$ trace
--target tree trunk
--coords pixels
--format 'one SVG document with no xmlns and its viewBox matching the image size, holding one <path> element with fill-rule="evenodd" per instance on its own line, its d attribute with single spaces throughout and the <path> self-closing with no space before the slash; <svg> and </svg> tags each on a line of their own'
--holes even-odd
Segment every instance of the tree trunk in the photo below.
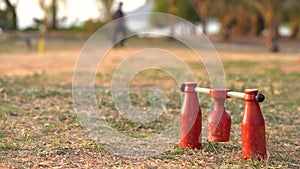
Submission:
<svg viewBox="0 0 300 169">
<path fill-rule="evenodd" d="M 203 28 L 203 34 L 207 35 L 205 34 L 207 34 L 207 24 L 208 8 L 207 4 L 204 3 L 204 4 L 199 3 L 198 6 L 198 13 L 199 13 Z"/>
<path fill-rule="evenodd" d="M 15 6 L 13 6 L 9 0 L 5 0 L 5 2 L 8 8 L 8 11 L 12 12 L 12 25 L 11 29 L 13 30 L 17 30 L 17 16 Z"/>
<path fill-rule="evenodd" d="M 265 26 L 263 18 L 260 14 L 257 14 L 256 19 L 257 19 L 255 32 L 255 36 L 257 36 L 261 35 L 262 31 L 264 30 Z"/>
<path fill-rule="evenodd" d="M 231 36 L 231 31 L 234 26 L 235 26 L 236 22 L 235 18 L 229 17 L 224 17 L 222 23 L 223 21 L 222 28 L 222 36 L 223 40 L 227 41 L 230 40 Z"/>
<path fill-rule="evenodd" d="M 225 26 L 226 27 L 222 28 L 222 39 L 226 41 L 229 41 L 230 39 L 230 32 L 231 30 L 229 28 Z"/>
<path fill-rule="evenodd" d="M 114 2 L 114 0 L 101 0 L 102 5 L 104 5 L 105 9 L 104 16 L 105 14 L 105 21 L 108 22 L 113 18 L 110 17 L 112 17 L 110 12 L 112 5 Z"/>
<path fill-rule="evenodd" d="M 208 34 L 207 33 L 207 23 L 206 19 L 203 19 L 202 22 L 202 28 L 203 26 L 202 30 L 204 35 Z"/>
<path fill-rule="evenodd" d="M 170 31 L 169 38 L 172 39 L 173 39 L 175 31 L 175 21 L 173 17 L 169 17 L 169 21 Z"/>
<path fill-rule="evenodd" d="M 269 32 L 267 36 L 266 37 L 266 45 L 269 51 L 272 52 L 278 52 L 279 50 L 278 39 L 277 28 L 276 26 L 272 26 L 269 28 Z"/>
<path fill-rule="evenodd" d="M 196 10 L 201 21 L 203 27 L 202 31 L 204 35 L 205 34 L 207 33 L 207 22 L 209 7 L 209 2 L 206 0 L 200 0 L 202 1 L 196 0 L 190 0 L 190 3 L 197 8 L 196 9 Z"/>
<path fill-rule="evenodd" d="M 299 25 L 297 24 L 293 24 L 291 31 L 292 31 L 291 35 L 289 36 L 292 38 L 297 38 L 297 36 L 299 32 Z"/>
<path fill-rule="evenodd" d="M 56 18 L 57 14 L 57 0 L 52 0 L 52 29 L 55 30 L 57 29 L 57 16 Z"/>
</svg>

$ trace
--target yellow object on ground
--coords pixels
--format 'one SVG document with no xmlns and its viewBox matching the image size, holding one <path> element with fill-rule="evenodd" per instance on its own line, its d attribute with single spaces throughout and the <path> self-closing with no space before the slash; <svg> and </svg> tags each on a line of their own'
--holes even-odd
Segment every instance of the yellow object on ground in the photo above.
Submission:
<svg viewBox="0 0 300 169">
<path fill-rule="evenodd" d="M 38 51 L 41 56 L 44 56 L 45 47 L 45 43 L 44 38 L 40 38 L 38 42 Z"/>
</svg>

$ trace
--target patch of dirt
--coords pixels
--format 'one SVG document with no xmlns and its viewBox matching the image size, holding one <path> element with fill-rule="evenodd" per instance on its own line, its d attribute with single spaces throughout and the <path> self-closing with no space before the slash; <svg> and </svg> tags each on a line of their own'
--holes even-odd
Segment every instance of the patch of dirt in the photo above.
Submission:
<svg viewBox="0 0 300 169">
<path fill-rule="evenodd" d="M 47 51 L 42 55 L 37 52 L 16 52 L 4 54 L 0 55 L 1 64 L 0 69 L 0 74 L 3 76 L 22 76 L 33 73 L 38 72 L 45 71 L 50 74 L 64 71 L 65 72 L 72 72 L 74 69 L 76 64 L 76 60 L 80 53 L 80 49 L 69 49 L 66 51 L 62 49 Z M 294 54 L 281 53 L 277 54 L 269 53 L 256 53 L 244 52 L 226 51 L 222 50 L 217 52 L 218 53 L 222 61 L 254 61 L 262 63 L 262 69 L 264 69 L 264 66 L 268 66 L 268 62 L 279 62 L 278 67 L 282 70 L 287 73 L 295 72 L 299 72 L 300 68 L 300 63 L 299 59 L 300 55 Z M 144 49 L 142 48 L 128 47 L 130 48 L 116 49 L 112 49 L 106 56 L 100 65 L 100 70 L 103 71 L 112 69 L 122 62 L 123 59 L 131 54 Z M 192 56 L 194 54 L 186 49 L 171 49 L 170 51 L 186 61 L 197 61 L 198 57 Z"/>
</svg>

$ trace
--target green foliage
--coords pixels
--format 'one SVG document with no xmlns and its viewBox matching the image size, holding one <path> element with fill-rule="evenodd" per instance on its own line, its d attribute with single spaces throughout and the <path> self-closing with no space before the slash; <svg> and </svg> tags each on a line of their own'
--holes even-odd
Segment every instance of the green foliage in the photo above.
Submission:
<svg viewBox="0 0 300 169">
<path fill-rule="evenodd" d="M 266 26 L 270 33 L 266 39 L 266 44 L 270 51 L 274 51 L 275 52 L 279 50 L 277 39 L 279 35 L 278 27 L 284 22 L 287 22 L 290 26 L 292 30 L 292 37 L 297 37 L 300 27 L 299 12 L 300 14 L 300 3 L 296 0 L 241 0 L 243 1 L 235 0 L 200 0 L 202 1 L 194 0 L 165 0 L 167 1 L 154 0 L 155 4 L 154 11 L 159 12 L 163 12 L 173 14 L 193 22 L 199 21 L 199 17 L 204 27 L 204 33 L 206 32 L 205 27 L 208 18 L 213 17 L 217 18 L 221 24 L 222 36 L 225 40 L 229 40 L 232 35 L 245 35 L 250 34 L 259 36 Z"/>
<path fill-rule="evenodd" d="M 163 0 L 165 1 L 159 0 L 154 0 L 154 10 L 153 8 L 154 12 L 157 12 L 168 13 L 168 6 L 167 1 Z"/>
<path fill-rule="evenodd" d="M 5 30 L 15 30 L 17 29 L 17 25 L 16 14 L 15 7 L 13 6 L 6 6 L 8 7 L 4 10 L 0 10 L 0 28 L 4 29 Z"/>
<path fill-rule="evenodd" d="M 96 31 L 107 23 L 100 21 L 89 20 L 85 22 L 84 27 L 87 32 L 92 33 L 96 32 Z"/>
<path fill-rule="evenodd" d="M 158 0 L 154 0 L 154 12 L 170 13 L 177 16 L 187 20 L 191 22 L 195 22 L 199 21 L 199 17 L 195 9 L 189 1 L 190 0 L 168 0 L 164 1 Z"/>
<path fill-rule="evenodd" d="M 188 0 L 177 0 L 178 2 L 177 1 L 177 6 L 179 7 L 176 15 L 185 19 L 193 23 L 198 22 L 196 21 L 200 21 L 199 15 L 197 13 L 195 9 L 192 5 Z"/>
</svg>

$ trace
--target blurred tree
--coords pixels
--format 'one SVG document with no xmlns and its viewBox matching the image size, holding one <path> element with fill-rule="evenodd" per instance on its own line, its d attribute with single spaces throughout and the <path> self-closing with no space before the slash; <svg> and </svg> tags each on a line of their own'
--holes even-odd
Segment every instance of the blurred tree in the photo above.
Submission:
<svg viewBox="0 0 300 169">
<path fill-rule="evenodd" d="M 169 14 L 176 15 L 176 14 L 178 10 L 177 1 L 175 0 L 167 0 L 167 10 Z M 173 17 L 169 17 L 170 33 L 170 37 L 173 37 L 175 29 L 175 21 Z"/>
<path fill-rule="evenodd" d="M 244 1 L 240 1 L 239 3 L 235 5 L 235 13 L 234 17 L 236 21 L 234 26 L 232 29 L 232 34 L 235 35 L 243 36 L 248 35 L 253 35 L 257 36 L 260 35 L 264 28 L 264 24 L 261 16 L 258 10 L 252 6 L 243 2 Z"/>
<path fill-rule="evenodd" d="M 154 0 L 154 12 L 158 12 L 167 13 L 174 15 L 175 15 L 178 8 L 177 8 L 175 0 L 167 0 L 163 1 L 159 0 Z M 161 21 L 160 18 L 154 18 L 151 20 L 152 24 L 157 25 L 155 26 L 161 27 L 170 26 L 170 37 L 172 37 L 174 33 L 174 19 L 173 17 L 169 17 L 168 23 L 165 22 L 164 18 L 161 18 Z"/>
<path fill-rule="evenodd" d="M 3 30 L 9 29 L 7 27 L 8 24 L 7 23 L 7 11 L 5 10 L 0 10 L 0 31 Z"/>
<path fill-rule="evenodd" d="M 153 12 L 157 12 L 168 13 L 168 6 L 167 1 L 163 0 L 165 1 L 159 0 L 154 0 L 154 5 Z M 163 19 L 165 18 L 150 17 L 150 20 L 151 24 L 152 24 L 158 27 L 165 27 L 169 25 L 169 23 L 166 23 Z"/>
<path fill-rule="evenodd" d="M 203 28 L 203 33 L 206 34 L 207 30 L 207 21 L 209 14 L 210 8 L 212 4 L 212 1 L 210 0 L 190 0 L 190 2 L 196 9 L 200 19 L 201 19 L 201 21 Z"/>
<path fill-rule="evenodd" d="M 298 36 L 300 23 L 300 4 L 298 0 L 287 0 L 285 5 L 284 8 L 284 14 L 286 15 L 287 21 L 291 26 L 291 33 L 290 37 L 292 38 L 296 38 Z"/>
<path fill-rule="evenodd" d="M 42 10 L 44 13 L 44 18 L 42 19 L 34 19 L 37 23 L 42 24 L 46 31 L 50 30 L 50 29 L 54 30 L 57 29 L 57 25 L 59 20 L 58 20 L 57 16 L 58 6 L 59 1 L 61 3 L 66 3 L 66 0 L 59 0 L 61 1 L 55 0 L 51 0 L 50 3 L 46 3 L 49 1 L 43 0 L 39 0 L 39 5 Z"/>
<path fill-rule="evenodd" d="M 111 9 L 114 2 L 114 0 L 100 0 L 100 2 L 103 6 L 104 7 L 104 11 L 105 21 L 110 21 L 112 19 L 111 14 Z"/>
<path fill-rule="evenodd" d="M 190 0 L 167 0 L 163 1 L 159 0 L 155 0 L 154 3 L 154 12 L 158 12 L 167 13 L 180 17 L 194 23 L 200 20 L 194 8 L 190 2 L 188 1 Z M 170 18 L 169 23 L 170 29 L 170 35 L 172 36 L 174 32 L 174 22 L 173 18 Z M 156 18 L 157 23 L 155 24 L 163 26 L 164 25 L 164 21 L 161 21 L 161 22 L 157 19 Z"/>
<path fill-rule="evenodd" d="M 252 26 L 251 27 L 252 33 L 256 36 L 262 35 L 261 34 L 265 28 L 265 24 L 263 18 L 263 16 L 258 12 L 260 11 L 254 10 L 252 15 L 251 16 L 251 22 Z"/>
<path fill-rule="evenodd" d="M 189 0 L 168 0 L 164 1 L 160 0 L 154 0 L 154 12 L 159 12 L 172 14 L 187 20 L 193 23 L 200 21 L 199 17 L 197 14 L 197 12 L 193 6 L 194 5 L 190 3 Z"/>
<path fill-rule="evenodd" d="M 284 1 L 280 0 L 244 0 L 244 1 L 253 6 L 260 12 L 264 19 L 266 26 L 268 30 L 268 34 L 266 37 L 266 45 L 270 52 L 278 52 L 279 50 L 278 40 L 279 36 L 278 29 L 280 24 L 282 20 Z"/>
<path fill-rule="evenodd" d="M 237 11 L 239 5 L 240 7 L 241 3 L 239 0 L 214 0 L 213 2 L 214 6 L 213 11 L 212 11 L 215 17 L 217 17 L 219 21 L 221 24 L 221 30 L 222 38 L 225 40 L 229 40 L 231 36 L 231 32 L 232 28 L 236 25 L 237 21 L 236 19 L 239 14 Z"/>
<path fill-rule="evenodd" d="M 255 13 L 254 15 L 249 7 L 249 5 L 245 5 L 245 3 L 241 2 L 239 2 L 239 3 L 235 5 L 235 9 L 234 13 L 236 13 L 239 15 L 234 15 L 235 23 L 234 27 L 232 27 L 232 35 L 241 35 L 243 36 L 251 33 L 252 28 L 253 30 L 254 25 L 255 24 L 251 23 L 255 21 Z"/>
<path fill-rule="evenodd" d="M 2 11 L 0 11 L 0 17 L 1 15 L 0 23 L 0 27 L 5 30 L 16 30 L 18 29 L 17 24 L 17 16 L 16 9 L 18 2 L 19 1 L 15 1 L 14 5 L 10 0 L 4 0 L 3 2 L 5 3 L 6 9 Z"/>
<path fill-rule="evenodd" d="M 52 21 L 51 29 L 55 29 L 53 30 L 57 29 L 57 0 L 52 0 L 51 8 L 52 18 L 51 17 Z"/>
<path fill-rule="evenodd" d="M 168 5 L 167 1 L 158 0 L 154 0 L 154 10 L 153 8 L 154 12 L 158 12 L 167 13 L 168 11 Z"/>
<path fill-rule="evenodd" d="M 42 28 L 44 32 L 44 30 L 46 31 L 50 30 L 50 15 L 48 14 L 51 14 L 50 11 L 49 5 L 48 7 L 45 0 L 39 0 L 39 5 L 42 10 L 44 13 L 44 17 L 43 19 L 39 19 L 35 18 L 34 20 L 38 23 L 41 24 L 40 27 L 41 30 Z"/>
<path fill-rule="evenodd" d="M 177 0 L 178 2 L 177 1 L 177 6 L 179 7 L 177 12 L 178 13 L 174 14 L 185 19 L 193 23 L 198 22 L 200 21 L 200 17 L 197 13 L 196 9 L 194 8 L 193 4 L 190 3 L 189 0 Z"/>
</svg>

